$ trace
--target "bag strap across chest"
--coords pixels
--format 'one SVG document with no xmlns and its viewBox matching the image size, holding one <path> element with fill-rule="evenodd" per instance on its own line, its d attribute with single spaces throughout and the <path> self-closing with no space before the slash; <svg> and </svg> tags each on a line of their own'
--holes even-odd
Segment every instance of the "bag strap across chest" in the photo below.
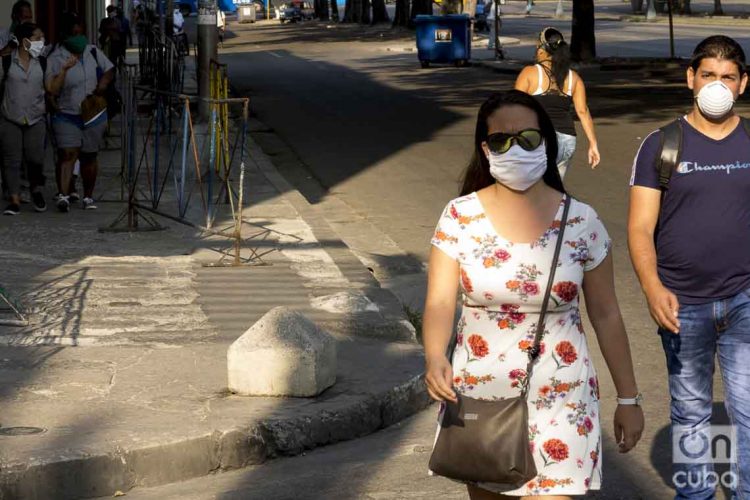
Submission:
<svg viewBox="0 0 750 500">
<path fill-rule="evenodd" d="M 566 194 L 564 208 L 560 223 L 560 227 L 556 243 L 550 271 L 547 285 L 541 309 L 537 323 L 533 345 L 528 351 L 528 355 L 529 359 L 526 370 L 526 378 L 522 393 L 523 398 L 527 395 L 533 369 L 533 365 L 540 354 L 541 341 L 544 334 L 546 317 L 557 267 L 558 267 L 559 257 L 564 239 L 565 227 L 566 229 L 571 200 L 570 196 Z"/>
</svg>

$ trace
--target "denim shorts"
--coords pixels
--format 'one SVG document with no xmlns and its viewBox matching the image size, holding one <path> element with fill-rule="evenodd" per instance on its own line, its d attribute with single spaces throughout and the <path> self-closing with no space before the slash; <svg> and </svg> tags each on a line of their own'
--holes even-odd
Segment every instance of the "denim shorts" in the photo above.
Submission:
<svg viewBox="0 0 750 500">
<path fill-rule="evenodd" d="M 82 123 L 77 123 L 81 120 L 75 121 L 76 116 L 69 117 L 58 114 L 53 117 L 52 124 L 52 128 L 55 138 L 56 147 L 68 149 L 79 149 L 84 153 L 98 153 L 107 127 L 107 122 L 106 118 L 95 123 L 84 127 Z"/>
<path fill-rule="evenodd" d="M 556 132 L 558 147 L 558 153 L 556 161 L 561 178 L 565 176 L 567 169 L 574 154 L 577 140 L 576 136 Z"/>
</svg>

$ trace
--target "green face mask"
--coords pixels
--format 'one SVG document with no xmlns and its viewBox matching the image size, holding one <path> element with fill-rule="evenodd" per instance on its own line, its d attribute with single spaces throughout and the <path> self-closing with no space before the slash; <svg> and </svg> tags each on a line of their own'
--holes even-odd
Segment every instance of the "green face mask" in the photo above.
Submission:
<svg viewBox="0 0 750 500">
<path fill-rule="evenodd" d="M 88 41 L 86 35 L 78 35 L 72 36 L 64 40 L 63 44 L 71 53 L 76 54 L 82 54 L 85 50 L 86 46 L 88 45 Z"/>
</svg>

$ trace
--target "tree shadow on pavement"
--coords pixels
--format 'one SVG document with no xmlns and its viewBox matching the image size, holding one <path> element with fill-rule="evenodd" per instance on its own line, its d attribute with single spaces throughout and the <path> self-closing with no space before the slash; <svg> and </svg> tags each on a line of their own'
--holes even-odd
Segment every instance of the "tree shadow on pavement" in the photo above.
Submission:
<svg viewBox="0 0 750 500">
<path fill-rule="evenodd" d="M 686 88 L 684 68 L 656 71 L 649 68 L 642 68 L 602 71 L 596 68 L 582 70 L 582 77 L 586 83 L 588 102 L 595 120 L 621 119 L 625 118 L 632 123 L 668 120 L 691 107 L 691 92 Z M 473 107 L 478 109 L 479 104 L 492 92 L 513 89 L 516 74 L 498 73 L 482 67 L 456 69 L 448 65 L 437 66 L 426 69 L 420 69 L 415 53 L 410 55 L 386 56 L 358 60 L 364 71 L 382 71 L 394 74 L 394 82 L 399 86 L 420 88 L 420 96 L 436 102 L 445 107 Z M 409 69 L 403 62 L 413 60 L 413 68 Z"/>
<path fill-rule="evenodd" d="M 294 116 L 296 126 L 283 132 L 284 144 L 276 144 L 270 150 L 268 143 L 264 144 L 262 134 L 258 135 L 261 145 L 283 174 L 287 176 L 282 156 L 292 143 L 299 162 L 314 163 L 316 167 L 306 172 L 309 177 L 316 176 L 320 184 L 327 190 L 368 169 L 382 160 L 417 143 L 429 142 L 437 132 L 460 120 L 461 115 L 443 106 L 436 106 L 432 99 L 379 83 L 363 72 L 353 71 L 344 66 L 301 58 L 285 51 L 275 51 L 280 58 L 271 58 L 263 52 L 225 54 L 224 59 L 229 65 L 230 76 L 241 93 L 248 93 L 253 99 L 255 114 L 268 125 L 278 131 L 276 116 Z M 262 64 L 279 72 L 279 78 L 275 80 L 254 79 L 250 83 L 236 72 L 241 60 L 243 65 Z M 292 65 L 311 65 L 315 70 L 309 72 L 303 86 L 293 75 Z M 263 99 L 272 89 L 296 95 L 294 99 Z M 305 186 L 296 185 L 312 203 L 317 203 L 323 193 L 305 190 Z M 349 114 L 341 110 L 341 106 L 356 107 L 361 118 L 353 123 L 349 118 Z M 326 92 L 317 93 L 308 89 L 326 88 Z M 408 122 L 408 127 L 394 125 Z"/>
</svg>

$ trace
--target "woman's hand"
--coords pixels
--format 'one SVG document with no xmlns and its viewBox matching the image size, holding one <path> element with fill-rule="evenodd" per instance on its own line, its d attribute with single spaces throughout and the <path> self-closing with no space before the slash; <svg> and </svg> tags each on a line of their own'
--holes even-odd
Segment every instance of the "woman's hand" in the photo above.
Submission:
<svg viewBox="0 0 750 500">
<path fill-rule="evenodd" d="M 445 355 L 426 359 L 425 380 L 430 397 L 435 400 L 441 402 L 446 400 L 456 402 L 457 398 L 452 386 L 453 374 L 452 366 Z"/>
<path fill-rule="evenodd" d="M 65 62 L 63 65 L 63 70 L 67 71 L 73 67 L 77 64 L 79 59 L 76 55 L 71 55 Z"/>
<path fill-rule="evenodd" d="M 589 144 L 588 155 L 588 160 L 590 165 L 593 170 L 599 165 L 600 161 L 600 154 L 598 149 L 598 145 L 595 143 Z"/>
<path fill-rule="evenodd" d="M 618 444 L 620 453 L 626 453 L 634 447 L 640 439 L 644 428 L 644 416 L 641 407 L 636 405 L 618 405 L 614 417 L 614 433 L 615 439 Z"/>
</svg>

